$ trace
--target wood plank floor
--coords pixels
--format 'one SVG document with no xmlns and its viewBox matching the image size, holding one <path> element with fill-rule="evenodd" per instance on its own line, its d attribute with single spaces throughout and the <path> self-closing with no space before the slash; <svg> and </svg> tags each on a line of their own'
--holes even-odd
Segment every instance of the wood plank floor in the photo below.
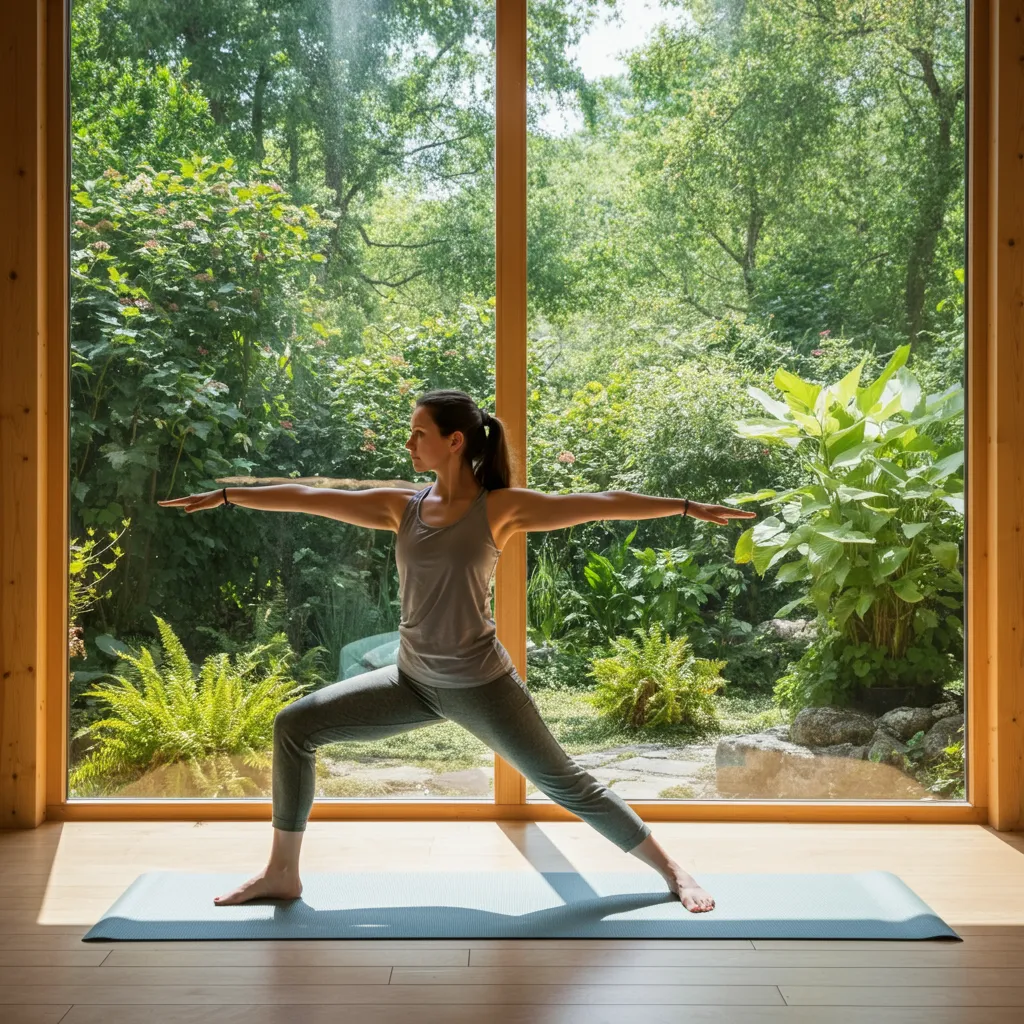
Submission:
<svg viewBox="0 0 1024 1024">
<path fill-rule="evenodd" d="M 262 822 L 47 823 L 33 831 L 0 831 L 0 1021 L 7 1024 L 282 1024 L 286 1022 L 392 1024 L 412 1018 L 419 1024 L 664 1024 L 683 1021 L 800 1024 L 1020 1024 L 1024 1019 L 1024 833 L 1000 833 L 983 826 L 656 823 L 655 835 L 690 873 L 889 870 L 897 874 L 965 939 L 903 942 L 766 940 L 312 940 L 306 941 L 81 943 L 81 937 L 138 874 L 152 870 L 255 872 L 266 862 L 271 826 Z M 400 822 L 310 822 L 303 844 L 302 866 L 305 871 L 451 870 L 652 871 L 582 823 Z"/>
</svg>

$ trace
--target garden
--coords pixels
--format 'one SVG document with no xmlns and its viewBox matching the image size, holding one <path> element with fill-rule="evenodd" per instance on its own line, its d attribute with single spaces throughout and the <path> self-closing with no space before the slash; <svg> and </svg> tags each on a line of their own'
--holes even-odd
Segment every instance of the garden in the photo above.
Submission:
<svg viewBox="0 0 1024 1024">
<path fill-rule="evenodd" d="M 527 537 L 527 685 L 552 732 L 579 764 L 628 799 L 964 799 L 964 5 L 952 2 L 839 5 L 813 16 L 780 1 L 663 3 L 663 17 L 604 74 L 582 71 L 596 24 L 627 11 L 621 0 L 531 0 L 529 8 L 527 487 L 551 493 L 627 490 L 754 509 L 750 528 L 673 518 L 593 522 Z M 403 448 L 415 397 L 432 388 L 459 388 L 494 410 L 496 331 L 494 187 L 493 5 L 469 0 L 416 3 L 321 3 L 183 3 L 166 10 L 143 0 L 72 0 L 70 325 L 69 797 L 267 797 L 274 715 L 296 697 L 378 666 L 399 621 L 394 536 L 319 517 L 232 508 L 186 516 L 155 501 L 221 486 L 295 481 L 323 486 L 427 485 Z M 446 721 L 383 741 L 318 749 L 318 796 L 354 799 L 489 799 L 494 755 L 471 734 Z"/>
</svg>

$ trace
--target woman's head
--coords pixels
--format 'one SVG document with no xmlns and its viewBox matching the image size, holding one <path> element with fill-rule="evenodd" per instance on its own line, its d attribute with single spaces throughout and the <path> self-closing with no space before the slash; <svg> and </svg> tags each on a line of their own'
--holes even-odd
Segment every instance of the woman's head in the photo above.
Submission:
<svg viewBox="0 0 1024 1024">
<path fill-rule="evenodd" d="M 435 471 L 441 477 L 450 477 L 452 482 L 467 469 L 479 485 L 489 490 L 501 489 L 511 485 L 511 469 L 503 425 L 500 420 L 480 408 L 472 397 L 459 390 L 433 390 L 421 395 L 416 401 L 410 424 L 410 436 L 406 446 L 413 458 L 413 469 L 419 472 Z"/>
</svg>

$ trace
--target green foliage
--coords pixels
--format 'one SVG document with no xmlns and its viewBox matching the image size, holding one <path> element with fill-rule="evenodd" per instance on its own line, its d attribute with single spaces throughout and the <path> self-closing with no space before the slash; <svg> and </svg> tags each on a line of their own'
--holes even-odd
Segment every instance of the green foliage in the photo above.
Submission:
<svg viewBox="0 0 1024 1024">
<path fill-rule="evenodd" d="M 722 675 L 729 685 L 728 690 L 733 693 L 737 688 L 752 692 L 773 692 L 778 679 L 808 650 L 810 642 L 808 638 L 788 638 L 779 636 L 771 629 L 762 629 L 755 632 L 745 623 L 740 622 L 746 628 L 718 648 L 727 660 L 727 665 L 722 671 Z"/>
<path fill-rule="evenodd" d="M 130 520 L 125 518 L 122 522 L 123 529 L 119 532 L 108 531 L 109 542 L 102 548 L 96 549 L 95 528 L 87 528 L 87 539 L 80 544 L 77 537 L 72 537 L 69 542 L 68 585 L 68 603 L 69 643 L 74 635 L 79 635 L 79 643 L 71 643 L 74 653 L 79 653 L 84 657 L 85 651 L 80 642 L 80 627 L 77 621 L 92 608 L 97 601 L 112 596 L 109 587 L 102 595 L 98 591 L 99 584 L 116 568 L 118 561 L 124 553 L 118 542 L 130 525 Z M 100 561 L 109 550 L 113 559 L 108 562 Z"/>
<path fill-rule="evenodd" d="M 583 574 L 588 590 L 569 595 L 568 609 L 561 618 L 562 630 L 573 630 L 575 643 L 598 645 L 611 641 L 622 629 L 635 626 L 645 633 L 656 623 L 667 624 L 674 628 L 698 627 L 701 623 L 701 608 L 710 598 L 719 598 L 720 574 L 729 567 L 724 564 L 697 564 L 692 552 L 681 549 L 637 549 L 630 546 L 639 529 L 636 525 L 624 539 L 611 541 L 603 553 L 587 550 Z"/>
<path fill-rule="evenodd" d="M 910 346 L 897 349 L 881 375 L 867 387 L 858 386 L 864 360 L 835 385 L 823 388 L 780 369 L 774 381 L 785 397 L 782 403 L 756 388 L 747 389 L 768 411 L 768 418 L 746 420 L 735 425 L 742 436 L 795 448 L 808 441 L 814 450 L 803 464 L 813 482 L 779 494 L 774 490 L 730 496 L 738 504 L 760 501 L 781 507 L 781 518 L 773 514 L 743 532 L 735 547 L 736 562 L 751 562 L 761 577 L 793 553 L 799 557 L 780 566 L 776 577 L 786 583 L 809 582 L 808 591 L 776 612 L 781 617 L 800 605 L 812 605 L 853 643 L 867 642 L 900 661 L 915 643 L 930 643 L 936 633 L 963 630 L 956 613 L 962 606 L 963 579 L 958 569 L 960 525 L 947 510 L 963 514 L 963 445 L 958 439 L 939 445 L 931 434 L 963 412 L 963 389 L 955 384 L 938 395 L 924 396 L 914 376 L 904 366 Z"/>
<path fill-rule="evenodd" d="M 639 640 L 628 637 L 616 637 L 611 640 L 612 655 L 594 661 L 591 675 L 598 681 L 595 691 L 586 698 L 590 703 L 614 721 L 638 730 L 680 725 L 701 730 L 714 729 L 718 720 L 712 695 L 725 684 L 719 673 L 725 662 L 698 658 L 693 655 L 686 637 L 663 638 L 660 623 L 652 628 L 646 631 L 639 627 L 633 630 Z"/>
<path fill-rule="evenodd" d="M 133 168 L 143 162 L 158 166 L 172 166 L 174 158 L 191 151 L 215 152 L 223 147 L 223 130 L 216 122 L 206 97 L 190 78 L 191 62 L 177 54 L 165 64 L 152 62 L 150 54 L 127 54 L 131 46 L 118 47 L 110 37 L 125 32 L 133 40 L 133 26 L 126 25 L 119 31 L 112 24 L 120 0 L 74 0 L 70 5 L 70 38 L 72 59 L 70 121 L 74 173 L 80 181 L 101 175 L 106 167 Z"/>
<path fill-rule="evenodd" d="M 964 800 L 965 796 L 964 724 L 957 731 L 962 737 L 945 747 L 941 757 L 931 765 L 926 767 L 922 764 L 923 756 L 922 744 L 925 733 L 921 730 L 907 741 L 908 752 L 903 755 L 904 769 L 908 774 L 912 774 L 933 793 L 943 799 Z"/>
<path fill-rule="evenodd" d="M 155 616 L 165 656 L 159 667 L 146 647 L 138 655 L 118 654 L 133 670 L 131 677 L 115 676 L 116 683 L 99 684 L 88 694 L 105 700 L 112 714 L 83 730 L 98 740 L 68 776 L 71 795 L 103 795 L 166 764 L 185 763 L 204 796 L 241 796 L 260 791 L 249 778 L 235 771 L 224 777 L 225 757 L 239 757 L 249 768 L 269 768 L 274 717 L 306 687 L 295 685 L 291 673 L 292 651 L 283 632 L 238 654 L 233 664 L 227 653 L 208 656 L 197 675 L 173 629 L 161 617 Z"/>
<path fill-rule="evenodd" d="M 855 703 L 860 689 L 874 685 L 926 687 L 952 679 L 960 668 L 957 651 L 941 646 L 946 634 L 932 635 L 907 648 L 900 658 L 891 657 L 886 648 L 864 641 L 851 641 L 833 628 L 816 637 L 803 653 L 775 683 L 774 692 L 776 702 L 794 714 L 804 706 L 847 706 Z"/>
<path fill-rule="evenodd" d="M 155 498 L 238 482 L 326 475 L 369 482 L 413 479 L 403 444 L 414 394 L 432 387 L 457 387 L 492 405 L 495 390 L 493 4 L 473 0 L 345 3 L 344 30 L 330 5 L 314 2 L 75 0 L 72 6 L 71 530 L 111 528 L 130 517 L 121 559 L 85 618 L 84 644 L 100 661 L 149 628 L 150 608 L 164 608 L 189 647 L 229 654 L 284 628 L 296 650 L 322 643 L 336 652 L 354 637 L 393 629 L 399 613 L 392 538 L 314 516 L 269 516 L 244 510 L 193 517 L 156 508 Z M 554 493 L 625 489 L 719 503 L 723 494 L 807 486 L 803 449 L 733 433 L 751 385 L 767 391 L 780 366 L 800 380 L 841 378 L 860 359 L 874 377 L 884 369 L 875 353 L 913 339 L 915 380 L 928 395 L 963 377 L 963 4 L 944 3 L 825 7 L 809 20 L 784 0 L 745 4 L 686 2 L 683 23 L 661 28 L 626 57 L 628 74 L 587 82 L 571 47 L 598 7 L 631 13 L 622 0 L 533 0 L 529 5 L 527 486 Z M 621 543 L 620 524 L 594 523 L 530 541 L 529 628 L 534 638 L 559 645 L 564 678 L 582 686 L 585 665 L 623 628 L 685 630 L 698 654 L 727 658 L 729 684 L 770 687 L 787 653 L 749 640 L 750 629 L 810 582 L 734 562 L 733 532 L 671 517 L 645 523 Z M 958 637 L 956 561 L 943 563 L 962 536 L 962 520 L 942 516 L 942 497 L 913 498 L 962 435 L 961 419 L 914 428 L 935 442 L 931 471 L 912 446 L 873 453 L 908 475 L 901 487 L 859 485 L 889 496 L 839 505 L 840 524 L 899 497 L 902 509 L 864 545 L 840 542 L 852 571 L 829 599 L 833 613 L 862 563 L 897 545 L 914 549 L 882 582 L 866 617 L 848 615 L 846 631 L 874 629 L 846 647 L 903 636 L 903 663 L 930 646 L 954 661 Z M 549 102 L 576 99 L 586 127 L 551 138 L 535 122 Z M 226 753 L 203 761 L 206 788 L 226 787 L 237 766 Z M 931 564 L 915 603 L 888 592 L 899 577 Z M 843 666 L 896 668 L 856 652 Z M 832 482 L 850 487 L 853 467 L 833 467 Z M 808 544 L 803 556 L 814 570 L 826 561 Z M 902 524 L 927 525 L 915 540 Z"/>
</svg>

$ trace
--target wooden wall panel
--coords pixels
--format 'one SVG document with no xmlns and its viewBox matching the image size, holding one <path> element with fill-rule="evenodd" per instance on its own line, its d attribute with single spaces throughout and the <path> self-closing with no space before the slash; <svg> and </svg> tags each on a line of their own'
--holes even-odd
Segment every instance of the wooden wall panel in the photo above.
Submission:
<svg viewBox="0 0 1024 1024">
<path fill-rule="evenodd" d="M 41 2 L 5 3 L 0 80 L 0 320 L 0 827 L 35 827 L 45 818 L 45 683 L 47 676 L 45 634 L 47 573 L 45 559 L 47 463 L 46 406 L 47 259 L 46 218 L 46 56 L 45 5 Z"/>
</svg>

